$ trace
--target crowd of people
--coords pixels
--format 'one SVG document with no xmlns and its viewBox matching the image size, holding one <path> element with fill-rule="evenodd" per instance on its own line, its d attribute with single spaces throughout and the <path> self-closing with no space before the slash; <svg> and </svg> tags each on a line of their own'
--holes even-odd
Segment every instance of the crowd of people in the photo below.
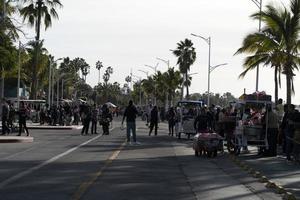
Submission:
<svg viewBox="0 0 300 200">
<path fill-rule="evenodd" d="M 109 133 L 109 127 L 111 122 L 114 114 L 118 117 L 119 113 L 118 109 L 110 110 L 106 104 L 99 106 L 95 104 L 92 106 L 86 103 L 77 104 L 71 105 L 68 103 L 63 103 L 58 106 L 54 105 L 50 106 L 46 104 L 35 109 L 34 117 L 40 125 L 46 124 L 52 126 L 63 126 L 78 125 L 81 123 L 83 127 L 81 134 L 85 135 L 89 134 L 90 125 L 91 123 L 91 127 L 90 134 L 97 134 L 97 123 L 103 127 L 103 134 L 108 135 Z M 23 131 L 27 132 L 27 136 L 29 136 L 29 132 L 26 125 L 26 121 L 32 117 L 32 112 L 31 107 L 27 105 L 22 101 L 20 103 L 19 109 L 16 109 L 12 102 L 3 98 L 2 103 L 2 135 L 10 134 L 12 132 L 17 128 L 20 136 Z M 17 120 L 19 125 L 20 126 L 15 126 Z"/>
<path fill-rule="evenodd" d="M 287 160 L 299 160 L 300 148 L 300 114 L 293 104 L 283 106 L 281 98 L 276 105 L 258 109 L 254 107 L 250 108 L 239 109 L 233 106 L 229 106 L 226 108 L 215 107 L 213 104 L 211 107 L 202 107 L 199 111 L 194 108 L 183 110 L 184 117 L 189 117 L 194 120 L 194 129 L 198 132 L 204 132 L 211 131 L 216 132 L 223 137 L 227 135 L 233 134 L 238 122 L 241 125 L 254 125 L 258 124 L 263 126 L 262 130 L 266 130 L 268 143 L 268 148 L 263 147 L 259 148 L 259 154 L 266 156 L 276 156 L 279 148 L 286 156 Z M 98 122 L 102 126 L 104 135 L 108 135 L 110 124 L 114 115 L 119 115 L 119 110 L 115 109 L 112 113 L 106 104 L 100 106 L 83 103 L 74 105 L 65 103 L 58 106 L 54 105 L 51 106 L 47 105 L 38 109 L 38 118 L 41 125 L 46 124 L 54 126 L 59 125 L 78 125 L 82 122 L 83 128 L 80 134 L 85 135 L 89 134 L 89 129 L 91 134 L 97 134 L 97 126 Z M 26 125 L 26 120 L 30 115 L 30 108 L 21 101 L 17 111 L 11 102 L 4 99 L 2 102 L 2 135 L 9 134 L 15 128 L 14 123 L 18 115 L 19 129 L 19 136 L 24 130 L 29 137 L 29 132 Z M 150 104 L 144 112 L 146 115 L 146 124 L 149 128 L 149 136 L 154 132 L 155 137 L 158 133 L 158 123 L 166 119 L 168 123 L 169 131 L 169 136 L 174 136 L 175 129 L 180 119 L 180 112 L 173 107 L 169 108 L 168 112 L 162 112 L 162 109 Z M 134 106 L 131 100 L 124 112 L 123 122 L 126 117 L 127 127 L 127 135 L 128 143 L 130 140 L 130 134 L 133 134 L 133 141 L 136 142 L 135 124 L 135 119 L 138 114 L 138 109 Z M 248 153 L 247 140 L 247 136 L 242 145 L 244 151 Z M 229 119 L 234 119 L 232 124 L 228 123 Z M 262 133 L 262 137 L 266 136 Z"/>
</svg>

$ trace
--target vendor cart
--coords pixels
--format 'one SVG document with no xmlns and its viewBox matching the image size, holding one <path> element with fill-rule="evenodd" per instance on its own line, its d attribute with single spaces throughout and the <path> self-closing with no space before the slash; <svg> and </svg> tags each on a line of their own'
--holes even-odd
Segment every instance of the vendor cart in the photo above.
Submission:
<svg viewBox="0 0 300 200">
<path fill-rule="evenodd" d="M 198 101 L 182 100 L 184 101 L 179 101 L 177 105 L 177 109 L 178 119 L 175 125 L 175 129 L 176 135 L 180 140 L 182 132 L 183 133 L 186 134 L 189 140 L 191 135 L 196 135 L 196 131 L 194 128 L 194 123 L 195 119 L 200 111 L 200 109 L 203 105 L 203 103 L 202 101 Z"/>
<path fill-rule="evenodd" d="M 219 151 L 223 152 L 223 138 L 219 135 L 217 133 L 211 132 L 206 132 L 204 133 L 197 133 L 194 137 L 193 143 L 193 147 L 195 154 L 195 156 L 199 156 L 204 155 L 208 157 L 216 157 Z"/>
<path fill-rule="evenodd" d="M 263 115 L 265 115 L 264 118 L 267 119 L 268 117 L 268 111 L 267 107 L 272 105 L 271 96 L 264 94 L 257 95 L 257 93 L 249 95 L 243 94 L 237 103 L 237 107 L 239 110 L 241 115 L 239 121 L 235 124 L 237 124 L 233 133 L 234 137 L 232 137 L 230 142 L 232 145 L 231 152 L 236 152 L 234 153 L 239 154 L 242 147 L 245 147 L 249 145 L 256 146 L 260 148 L 268 149 L 269 148 L 267 136 L 268 120 L 265 120 L 265 123 L 261 121 Z M 246 108 L 254 110 L 255 112 L 251 118 L 247 120 L 242 121 L 242 116 Z"/>
</svg>

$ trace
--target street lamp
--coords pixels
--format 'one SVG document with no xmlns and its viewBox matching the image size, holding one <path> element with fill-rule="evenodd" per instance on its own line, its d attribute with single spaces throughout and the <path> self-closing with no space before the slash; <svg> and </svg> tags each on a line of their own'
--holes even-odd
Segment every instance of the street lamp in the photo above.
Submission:
<svg viewBox="0 0 300 200">
<path fill-rule="evenodd" d="M 209 46 L 208 62 L 208 97 L 207 104 L 209 107 L 209 98 L 210 82 L 210 77 L 211 67 L 210 62 L 211 58 L 210 60 L 211 56 L 211 39 L 210 35 L 208 38 L 203 37 L 199 35 L 193 34 L 193 33 L 190 35 L 203 39 Z"/>
<path fill-rule="evenodd" d="M 161 58 L 157 57 L 156 59 L 161 61 L 167 64 L 169 70 L 170 66 L 170 61 L 169 60 L 165 60 Z"/>
<path fill-rule="evenodd" d="M 54 94 L 53 90 L 54 90 L 52 87 L 52 90 L 51 90 L 51 86 L 53 87 L 54 83 L 53 76 L 54 78 L 53 68 L 54 64 L 55 64 L 59 61 L 63 59 L 64 58 L 59 58 L 53 61 L 52 59 L 50 59 L 49 68 L 49 78 L 48 83 L 49 81 L 48 85 L 49 83 L 48 90 L 48 103 L 50 107 L 51 105 L 51 103 L 53 103 L 53 92 Z M 52 101 L 51 100 L 51 92 L 52 92 Z"/>
<path fill-rule="evenodd" d="M 154 70 L 155 74 L 157 73 L 157 68 L 159 64 L 158 62 L 155 67 L 148 65 L 145 64 L 145 66 L 150 68 Z M 155 106 L 157 102 L 156 93 L 156 83 L 155 86 L 155 91 L 154 102 Z"/>
<path fill-rule="evenodd" d="M 202 36 L 191 33 L 193 34 L 190 35 L 203 39 L 209 46 L 208 63 L 208 93 L 207 102 L 207 106 L 210 106 L 210 73 L 215 69 L 220 66 L 227 65 L 227 63 L 219 64 L 220 65 L 211 66 L 211 41 L 211 37 L 206 38 Z"/>
<path fill-rule="evenodd" d="M 261 20 L 262 4 L 262 0 L 251 0 L 259 9 L 260 14 L 259 23 L 259 33 L 261 30 Z M 259 65 L 257 65 L 256 78 L 256 91 L 258 91 L 259 77 Z"/>
<path fill-rule="evenodd" d="M 149 72 L 147 71 L 141 70 L 137 70 L 144 73 L 145 73 L 148 79 L 148 76 Z"/>
<path fill-rule="evenodd" d="M 64 73 L 60 74 L 57 78 L 57 104 L 56 102 L 57 105 L 57 109 L 59 105 L 59 80 L 66 74 Z"/>
<path fill-rule="evenodd" d="M 134 75 L 132 74 L 133 77 L 138 78 L 139 86 L 139 102 L 140 108 L 142 105 L 142 99 L 141 86 L 141 82 L 142 78 L 139 76 Z"/>
<path fill-rule="evenodd" d="M 21 72 L 21 49 L 24 49 L 28 44 L 29 43 L 23 44 L 22 44 L 20 40 L 19 42 L 18 58 L 18 73 L 17 88 L 17 107 L 19 110 L 20 96 L 19 92 L 20 86 L 20 78 L 21 74 L 20 76 Z"/>
</svg>

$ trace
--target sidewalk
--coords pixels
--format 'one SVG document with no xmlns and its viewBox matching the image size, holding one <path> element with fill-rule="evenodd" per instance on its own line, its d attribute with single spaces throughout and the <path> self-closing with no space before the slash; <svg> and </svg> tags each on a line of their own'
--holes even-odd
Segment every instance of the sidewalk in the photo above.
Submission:
<svg viewBox="0 0 300 200">
<path fill-rule="evenodd" d="M 265 176 L 271 181 L 281 186 L 293 194 L 298 199 L 300 199 L 300 165 L 293 162 L 287 162 L 285 158 L 280 155 L 276 157 L 261 157 L 257 155 L 257 151 L 254 147 L 249 154 L 242 154 L 237 157 L 244 162 L 249 166 L 260 172 L 261 174 Z"/>
<path fill-rule="evenodd" d="M 33 142 L 34 138 L 32 137 L 16 136 L 0 136 L 0 143 L 29 143 Z"/>
<path fill-rule="evenodd" d="M 37 123 L 27 122 L 27 125 L 28 129 L 45 129 L 62 130 L 72 130 L 76 129 L 74 130 L 82 129 L 83 126 L 81 125 L 62 126 L 56 125 L 58 126 L 51 126 L 46 124 L 44 125 L 39 124 L 41 123 Z M 0 120 L 0 131 L 2 131 L 2 123 Z M 17 125 L 19 124 L 15 123 L 13 124 Z"/>
</svg>

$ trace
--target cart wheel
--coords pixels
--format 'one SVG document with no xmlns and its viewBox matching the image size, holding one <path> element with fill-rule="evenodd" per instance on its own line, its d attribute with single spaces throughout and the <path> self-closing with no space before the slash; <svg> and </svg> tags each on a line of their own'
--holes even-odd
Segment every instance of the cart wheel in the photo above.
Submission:
<svg viewBox="0 0 300 200">
<path fill-rule="evenodd" d="M 217 157 L 217 153 L 218 154 L 217 150 L 215 150 L 214 153 L 213 157 Z"/>
<path fill-rule="evenodd" d="M 199 155 L 199 153 L 196 149 L 195 151 L 195 156 L 198 157 Z"/>
<path fill-rule="evenodd" d="M 178 135 L 178 139 L 181 139 L 181 132 L 179 132 Z"/>
<path fill-rule="evenodd" d="M 240 148 L 239 147 L 235 147 L 235 150 L 234 148 L 235 155 L 239 155 L 240 153 Z"/>
<path fill-rule="evenodd" d="M 212 151 L 208 151 L 207 153 L 207 157 L 210 158 L 212 157 Z"/>
</svg>

